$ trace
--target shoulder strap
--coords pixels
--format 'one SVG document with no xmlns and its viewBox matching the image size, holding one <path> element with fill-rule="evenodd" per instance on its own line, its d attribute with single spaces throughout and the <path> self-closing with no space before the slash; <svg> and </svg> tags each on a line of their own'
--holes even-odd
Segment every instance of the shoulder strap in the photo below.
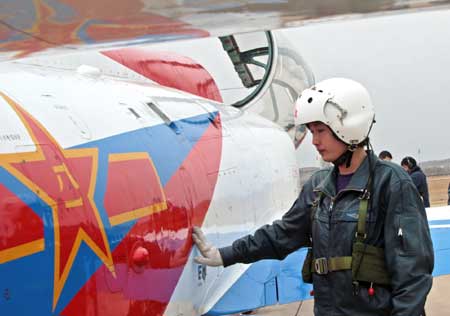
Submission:
<svg viewBox="0 0 450 316">
<path fill-rule="evenodd" d="M 312 223 L 316 212 L 318 207 L 320 203 L 323 198 L 324 194 L 323 192 L 319 191 L 318 194 L 312 204 L 310 215 L 310 219 L 311 223 Z"/>
<path fill-rule="evenodd" d="M 357 241 L 361 241 L 362 242 L 366 239 L 367 235 L 366 230 L 366 221 L 368 206 L 369 199 L 368 194 L 364 194 L 360 201 L 359 208 L 358 222 L 357 227 L 357 231 L 355 236 Z"/>
<path fill-rule="evenodd" d="M 359 211 L 358 220 L 357 231 L 355 235 L 357 241 L 363 242 L 367 238 L 366 225 L 366 220 L 368 215 L 369 203 L 371 204 L 371 195 L 373 188 L 373 179 L 377 162 L 376 160 L 373 167 L 370 160 L 371 158 L 369 155 L 369 174 L 367 183 L 365 188 L 360 198 Z"/>
</svg>

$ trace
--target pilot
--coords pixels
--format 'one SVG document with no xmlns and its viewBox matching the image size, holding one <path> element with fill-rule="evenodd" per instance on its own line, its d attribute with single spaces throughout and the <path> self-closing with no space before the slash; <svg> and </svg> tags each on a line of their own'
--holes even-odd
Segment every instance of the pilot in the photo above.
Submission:
<svg viewBox="0 0 450 316">
<path fill-rule="evenodd" d="M 429 194 L 426 176 L 418 165 L 416 161 L 413 157 L 407 156 L 402 159 L 401 165 L 406 172 L 411 176 L 412 180 L 420 194 L 422 198 L 425 207 L 430 207 Z"/>
<path fill-rule="evenodd" d="M 202 255 L 195 258 L 197 263 L 213 266 L 229 266 L 236 263 L 250 263 L 263 259 L 283 259 L 290 253 L 302 247 L 309 247 L 302 271 L 303 281 L 312 283 L 314 291 L 314 315 L 399 315 L 417 316 L 424 315 L 424 307 L 427 295 L 432 285 L 432 272 L 434 264 L 434 254 L 424 205 L 410 177 L 397 165 L 380 160 L 372 152 L 368 137 L 374 121 L 374 111 L 369 94 L 361 84 L 348 79 L 333 78 L 321 82 L 303 92 L 296 102 L 297 124 L 306 124 L 312 135 L 312 143 L 325 161 L 330 162 L 335 166 L 317 171 L 307 182 L 292 207 L 281 219 L 257 229 L 254 234 L 237 239 L 229 246 L 218 249 L 207 241 L 200 228 L 194 228 L 192 237 Z"/>
</svg>

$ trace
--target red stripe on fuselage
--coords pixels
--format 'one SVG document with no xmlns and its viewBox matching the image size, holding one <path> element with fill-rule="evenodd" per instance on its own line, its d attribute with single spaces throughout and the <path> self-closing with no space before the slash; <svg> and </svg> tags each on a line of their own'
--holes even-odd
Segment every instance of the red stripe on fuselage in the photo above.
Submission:
<svg viewBox="0 0 450 316">
<path fill-rule="evenodd" d="M 201 225 L 209 207 L 217 180 L 221 156 L 222 143 L 220 119 L 217 115 L 215 122 L 209 126 L 202 137 L 193 148 L 186 159 L 165 186 L 164 190 L 166 197 L 168 210 L 139 219 L 113 252 L 113 257 L 117 278 L 113 278 L 104 265 L 96 272 L 61 313 L 66 316 L 78 315 L 93 316 L 105 316 L 126 315 L 139 316 L 150 315 L 155 316 L 163 314 L 183 270 L 192 247 L 191 230 L 193 225 Z M 138 247 L 144 247 L 150 252 L 150 260 L 144 269 L 136 269 L 131 262 L 133 251 Z"/>
<path fill-rule="evenodd" d="M 207 70 L 193 60 L 188 57 L 171 52 L 157 52 L 135 48 L 126 48 L 122 49 L 103 52 L 103 54 L 149 79 L 164 86 L 173 88 L 193 94 L 216 101 L 222 102 L 222 98 L 219 90 L 214 80 Z"/>
</svg>

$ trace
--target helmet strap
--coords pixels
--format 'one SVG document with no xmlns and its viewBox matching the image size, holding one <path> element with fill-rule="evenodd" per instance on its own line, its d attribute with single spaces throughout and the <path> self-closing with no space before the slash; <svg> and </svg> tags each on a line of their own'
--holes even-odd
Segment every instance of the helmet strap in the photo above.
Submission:
<svg viewBox="0 0 450 316">
<path fill-rule="evenodd" d="M 361 145 L 353 145 L 355 144 L 349 145 L 347 143 L 347 150 L 332 163 L 337 167 L 342 165 L 345 163 L 346 168 L 348 168 L 350 167 L 354 151 Z"/>
<path fill-rule="evenodd" d="M 348 148 L 345 152 L 334 161 L 332 163 L 337 167 L 343 165 L 345 162 L 345 164 L 347 168 L 350 166 L 353 154 L 353 153 L 354 152 L 349 149 Z"/>
<path fill-rule="evenodd" d="M 341 142 L 342 142 L 347 145 L 347 150 L 340 156 L 334 161 L 332 162 L 337 168 L 345 163 L 346 168 L 350 167 L 353 155 L 353 153 L 358 147 L 362 147 L 366 146 L 369 147 L 370 145 L 369 137 L 365 137 L 367 138 L 359 144 L 352 144 L 350 145 L 344 142 L 337 136 L 333 130 L 331 130 L 333 134 L 334 137 Z M 373 124 L 373 122 L 370 128 L 371 129 Z"/>
</svg>

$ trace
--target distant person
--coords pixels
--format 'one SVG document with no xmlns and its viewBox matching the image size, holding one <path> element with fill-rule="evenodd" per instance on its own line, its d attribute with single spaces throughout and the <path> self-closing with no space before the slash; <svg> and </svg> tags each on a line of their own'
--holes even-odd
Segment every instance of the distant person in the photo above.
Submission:
<svg viewBox="0 0 450 316">
<path fill-rule="evenodd" d="M 450 205 L 450 184 L 449 182 L 448 191 L 448 205 Z"/>
<path fill-rule="evenodd" d="M 390 152 L 386 150 L 384 150 L 380 152 L 378 157 L 382 160 L 387 161 L 391 161 L 393 158 Z"/>
<path fill-rule="evenodd" d="M 410 175 L 418 191 L 422 198 L 425 207 L 430 207 L 429 197 L 429 193 L 428 188 L 426 176 L 418 165 L 416 161 L 413 157 L 407 156 L 401 160 L 401 165 L 406 172 Z"/>
</svg>

